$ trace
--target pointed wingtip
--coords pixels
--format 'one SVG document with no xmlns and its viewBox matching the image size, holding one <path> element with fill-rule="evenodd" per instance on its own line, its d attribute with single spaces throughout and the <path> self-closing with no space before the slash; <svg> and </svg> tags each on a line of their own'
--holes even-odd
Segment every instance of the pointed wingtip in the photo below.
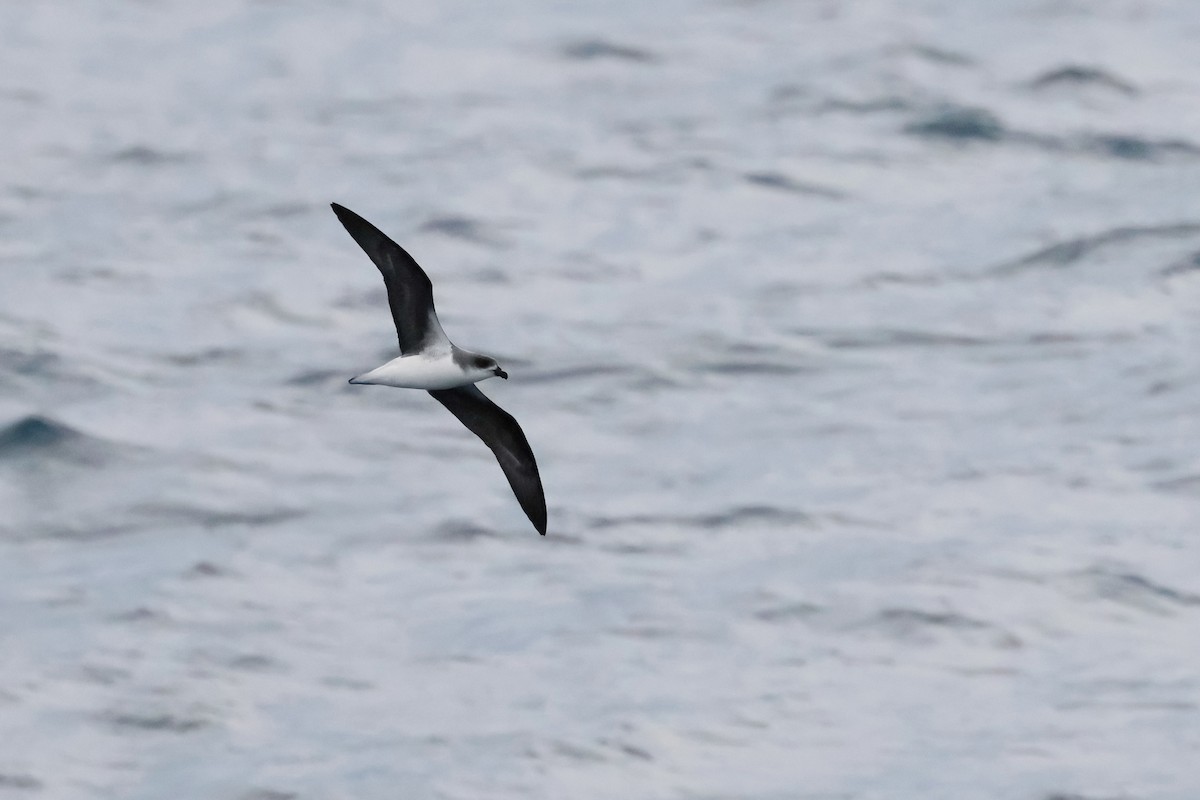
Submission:
<svg viewBox="0 0 1200 800">
<path fill-rule="evenodd" d="M 355 212 L 335 202 L 331 202 L 330 206 L 343 226 L 374 260 L 376 255 L 372 255 L 372 249 L 377 246 L 380 239 L 395 246 L 390 239 L 369 222 Z"/>
<path fill-rule="evenodd" d="M 352 224 L 361 224 L 366 222 L 357 213 L 335 202 L 330 203 L 331 208 L 340 221 L 347 227 Z"/>
<path fill-rule="evenodd" d="M 523 500 L 519 495 L 518 499 L 521 503 L 522 509 L 538 533 L 542 536 L 547 536 L 547 514 L 544 500 L 531 502 L 528 497 Z"/>
</svg>

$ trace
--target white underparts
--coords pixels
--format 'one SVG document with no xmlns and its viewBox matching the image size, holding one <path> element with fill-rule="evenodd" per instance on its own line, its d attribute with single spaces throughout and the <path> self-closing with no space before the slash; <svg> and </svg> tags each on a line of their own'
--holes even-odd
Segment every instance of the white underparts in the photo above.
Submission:
<svg viewBox="0 0 1200 800">
<path fill-rule="evenodd" d="M 451 352 L 447 351 L 434 355 L 424 353 L 402 356 L 353 379 L 350 383 L 384 385 L 393 387 L 432 390 L 445 389 L 468 385 L 493 376 L 492 370 L 471 368 L 467 370 L 454 361 Z"/>
</svg>

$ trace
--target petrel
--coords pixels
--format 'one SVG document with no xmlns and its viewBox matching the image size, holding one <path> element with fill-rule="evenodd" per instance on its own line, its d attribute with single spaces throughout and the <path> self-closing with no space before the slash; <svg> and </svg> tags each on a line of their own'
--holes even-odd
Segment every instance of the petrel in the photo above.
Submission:
<svg viewBox="0 0 1200 800">
<path fill-rule="evenodd" d="M 341 223 L 382 273 L 399 342 L 401 356 L 348 381 L 352 384 L 371 384 L 426 390 L 493 451 L 520 505 L 539 533 L 545 536 L 547 516 L 543 489 L 533 452 L 516 420 L 486 397 L 475 384 L 491 377 L 509 378 L 493 357 L 460 349 L 448 339 L 436 316 L 430 279 L 410 254 L 368 221 L 335 202 L 331 206 Z"/>
</svg>

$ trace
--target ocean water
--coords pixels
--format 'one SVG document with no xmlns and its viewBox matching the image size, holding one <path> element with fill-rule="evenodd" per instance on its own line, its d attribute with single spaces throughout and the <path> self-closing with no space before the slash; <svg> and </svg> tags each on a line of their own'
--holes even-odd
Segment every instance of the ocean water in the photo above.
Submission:
<svg viewBox="0 0 1200 800">
<path fill-rule="evenodd" d="M 1200 98 L 1200 5 L 1182 0 L 878 0 L 450 3 L 77 0 L 0 5 L 0 766 L 0 797 L 242 800 L 535 798 L 685 800 L 1195 800 L 1200 791 Z M 513 377 L 482 388 L 520 421 L 539 459 L 549 505 L 550 536 L 533 533 L 489 452 L 426 394 L 345 384 L 396 352 L 379 275 L 328 210 L 330 200 L 352 207 L 406 245 L 433 277 L 442 322 L 456 343 L 496 355 Z"/>
</svg>

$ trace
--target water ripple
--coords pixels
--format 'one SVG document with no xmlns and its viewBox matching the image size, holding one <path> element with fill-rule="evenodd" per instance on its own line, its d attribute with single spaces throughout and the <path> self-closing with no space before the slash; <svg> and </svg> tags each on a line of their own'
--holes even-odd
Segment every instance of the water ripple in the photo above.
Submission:
<svg viewBox="0 0 1200 800">
<path fill-rule="evenodd" d="M 45 786 L 41 781 L 30 775 L 26 774 L 0 773 L 0 789 L 9 789 L 25 791 L 36 791 L 41 789 Z"/>
<path fill-rule="evenodd" d="M 1100 568 L 1096 568 L 1079 574 L 1078 578 L 1098 597 L 1118 603 L 1149 610 L 1162 608 L 1164 603 L 1168 607 L 1189 608 L 1200 606 L 1200 594 L 1174 588 L 1151 580 L 1137 573 L 1116 571 Z"/>
<path fill-rule="evenodd" d="M 208 727 L 210 723 L 206 720 L 198 717 L 184 716 L 168 713 L 151 713 L 113 712 L 104 716 L 107 722 L 116 727 L 148 732 L 164 732 L 176 734 L 186 734 Z"/>
<path fill-rule="evenodd" d="M 1067 87 L 1073 88 L 1094 86 L 1104 88 L 1126 96 L 1134 96 L 1140 93 L 1138 89 L 1129 82 L 1099 68 L 1079 65 L 1067 65 L 1043 73 L 1028 82 L 1029 89 L 1040 90 Z"/>
<path fill-rule="evenodd" d="M 718 530 L 741 525 L 758 525 L 765 524 L 808 527 L 814 526 L 815 522 L 811 516 L 801 511 L 770 506 L 751 505 L 738 507 L 719 512 L 697 515 L 637 514 L 615 517 L 598 517 L 592 520 L 591 527 L 599 529 L 633 526 L 646 526 L 653 527 L 661 525 L 676 527 Z"/>
<path fill-rule="evenodd" d="M 743 177 L 750 184 L 767 188 L 779 190 L 801 195 L 813 196 L 833 200 L 842 200 L 846 198 L 845 193 L 822 185 L 796 180 L 778 172 L 770 171 L 746 173 Z"/>
<path fill-rule="evenodd" d="M 975 141 L 998 142 L 1008 136 L 1008 131 L 998 117 L 987 109 L 947 105 L 931 111 L 921 119 L 905 126 L 905 132 L 925 138 L 960 141 Z"/>
<path fill-rule="evenodd" d="M 628 45 L 619 44 L 601 39 L 583 39 L 568 44 L 562 47 L 561 53 L 564 58 L 576 61 L 613 60 L 644 64 L 650 64 L 658 60 L 654 54 L 645 49 Z"/>
<path fill-rule="evenodd" d="M 1043 267 L 1060 268 L 1072 265 L 1100 249 L 1112 244 L 1142 239 L 1171 238 L 1186 238 L 1200 233 L 1200 223 L 1182 222 L 1161 225 L 1121 226 L 1088 236 L 1071 239 L 1042 248 L 1030 254 L 991 268 L 987 273 L 998 276 L 1005 276 L 1019 273 L 1029 269 Z"/>
<path fill-rule="evenodd" d="M 106 461 L 117 453 L 118 448 L 115 444 L 83 433 L 54 419 L 38 415 L 29 415 L 0 429 L 0 462 L 5 460 L 33 462 L 48 458 L 68 461 L 82 465 L 95 466 Z"/>
</svg>

